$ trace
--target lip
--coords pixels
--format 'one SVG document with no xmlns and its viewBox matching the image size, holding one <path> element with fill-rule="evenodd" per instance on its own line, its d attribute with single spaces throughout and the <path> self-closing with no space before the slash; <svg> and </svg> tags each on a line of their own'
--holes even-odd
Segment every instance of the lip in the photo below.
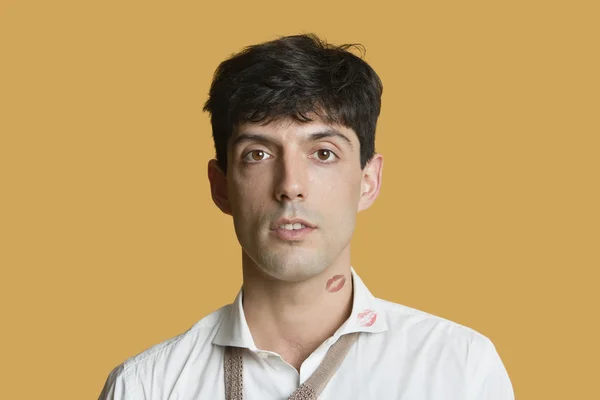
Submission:
<svg viewBox="0 0 600 400">
<path fill-rule="evenodd" d="M 284 224 L 289 224 L 300 223 L 306 227 L 309 228 L 314 229 L 317 227 L 316 226 L 302 219 L 296 218 L 291 219 L 285 218 L 280 218 L 280 219 L 275 222 L 275 223 L 271 225 L 271 230 L 278 230 L 281 225 Z"/>
<path fill-rule="evenodd" d="M 289 230 L 278 228 L 270 231 L 275 236 L 282 240 L 293 241 L 298 241 L 302 240 L 315 230 L 314 228 L 307 227 L 297 230 Z"/>
</svg>

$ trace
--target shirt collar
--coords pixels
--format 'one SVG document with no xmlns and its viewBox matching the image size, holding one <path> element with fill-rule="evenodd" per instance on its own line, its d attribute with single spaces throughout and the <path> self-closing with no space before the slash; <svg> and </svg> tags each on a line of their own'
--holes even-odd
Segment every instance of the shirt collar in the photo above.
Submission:
<svg viewBox="0 0 600 400">
<path fill-rule="evenodd" d="M 371 293 L 356 272 L 352 266 L 351 271 L 353 282 L 353 301 L 352 312 L 350 316 L 336 332 L 333 336 L 336 338 L 344 334 L 356 332 L 365 332 L 376 333 L 388 330 L 385 313 L 380 301 Z"/>
<path fill-rule="evenodd" d="M 333 335 L 335 340 L 342 335 L 354 332 L 365 332 L 376 333 L 386 331 L 388 328 L 386 321 L 385 314 L 380 302 L 370 292 L 356 272 L 351 266 L 351 273 L 353 281 L 353 303 L 351 315 Z M 218 345 L 246 348 L 253 350 L 257 350 L 246 320 L 242 305 L 243 291 L 241 288 L 234 301 L 227 310 L 219 326 L 215 337 L 211 343 Z"/>
<path fill-rule="evenodd" d="M 216 335 L 212 342 L 214 344 L 224 346 L 228 346 L 246 348 L 253 350 L 257 350 L 246 320 L 242 303 L 243 295 L 243 291 L 241 288 L 234 301 L 227 310 L 221 322 Z"/>
</svg>

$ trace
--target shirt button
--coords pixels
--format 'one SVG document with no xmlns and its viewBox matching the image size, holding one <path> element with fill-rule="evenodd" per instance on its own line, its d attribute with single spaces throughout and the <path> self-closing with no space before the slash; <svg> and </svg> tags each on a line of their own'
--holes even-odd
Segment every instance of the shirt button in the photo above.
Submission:
<svg viewBox="0 0 600 400">
<path fill-rule="evenodd" d="M 269 354 L 265 352 L 259 352 L 258 355 L 259 358 L 263 360 L 269 357 Z"/>
</svg>

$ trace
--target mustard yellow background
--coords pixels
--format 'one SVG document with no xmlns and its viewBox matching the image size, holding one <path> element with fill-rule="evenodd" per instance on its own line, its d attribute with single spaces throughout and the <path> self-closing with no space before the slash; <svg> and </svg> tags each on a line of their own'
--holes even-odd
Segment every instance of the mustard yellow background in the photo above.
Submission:
<svg viewBox="0 0 600 400">
<path fill-rule="evenodd" d="M 435 2 L 263 1 L 3 1 L 0 5 L 0 201 L 1 399 L 95 399 L 111 369 L 127 358 L 180 333 L 207 314 L 232 301 L 241 284 L 240 254 L 231 219 L 218 211 L 210 197 L 205 165 L 214 154 L 209 119 L 201 110 L 217 63 L 245 46 L 289 34 L 313 32 L 334 43 L 362 43 L 367 49 L 366 57 L 384 82 L 383 104 L 375 148 L 385 156 L 382 192 L 372 208 L 360 214 L 353 242 L 353 264 L 375 295 L 471 326 L 492 339 L 510 375 L 518 399 L 585 399 L 598 398 L 600 223 L 600 151 L 599 9 L 595 1 L 451 1 Z"/>
</svg>

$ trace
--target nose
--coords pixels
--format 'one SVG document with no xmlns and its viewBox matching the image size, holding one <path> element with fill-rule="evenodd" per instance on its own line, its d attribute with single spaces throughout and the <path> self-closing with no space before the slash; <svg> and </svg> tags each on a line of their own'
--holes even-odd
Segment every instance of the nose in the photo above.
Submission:
<svg viewBox="0 0 600 400">
<path fill-rule="evenodd" d="M 277 200 L 281 202 L 288 201 L 295 202 L 302 201 L 307 197 L 306 172 L 306 164 L 300 157 L 284 155 L 280 158 L 277 173 L 277 181 L 275 191 L 275 196 Z"/>
</svg>

